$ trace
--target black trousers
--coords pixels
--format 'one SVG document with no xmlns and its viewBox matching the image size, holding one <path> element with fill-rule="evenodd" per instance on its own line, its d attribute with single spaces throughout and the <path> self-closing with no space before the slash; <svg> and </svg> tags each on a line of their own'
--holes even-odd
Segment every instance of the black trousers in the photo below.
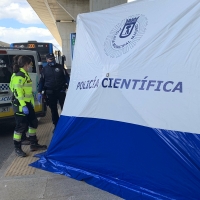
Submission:
<svg viewBox="0 0 200 200">
<path fill-rule="evenodd" d="M 35 113 L 33 106 L 32 107 L 31 103 L 26 102 L 26 106 L 28 107 L 29 113 L 28 115 L 24 115 L 23 113 L 18 113 L 20 112 L 15 113 L 15 123 L 16 121 L 15 132 L 16 132 L 22 136 L 22 134 L 26 132 L 29 128 L 30 127 L 34 129 L 37 129 L 38 125 L 38 121 L 36 116 Z M 36 140 L 37 142 L 36 134 L 32 134 L 30 137 L 31 142 L 34 143 Z M 14 142 L 15 146 L 20 145 L 21 143 L 21 139 L 16 140 L 14 137 Z"/>
<path fill-rule="evenodd" d="M 57 125 L 59 118 L 58 110 L 57 105 L 58 101 L 62 111 L 63 108 L 64 102 L 65 101 L 66 93 L 64 92 L 59 91 L 55 90 L 51 92 L 51 94 L 47 94 L 49 93 L 47 91 L 46 94 L 48 98 L 48 103 L 51 110 L 52 117 L 52 121 L 55 126 Z"/>
</svg>

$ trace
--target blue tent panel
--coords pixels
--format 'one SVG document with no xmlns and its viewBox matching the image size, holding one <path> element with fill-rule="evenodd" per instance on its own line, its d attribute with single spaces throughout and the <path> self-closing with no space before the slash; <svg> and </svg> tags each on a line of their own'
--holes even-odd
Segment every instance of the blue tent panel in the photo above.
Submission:
<svg viewBox="0 0 200 200">
<path fill-rule="evenodd" d="M 31 165 L 31 166 L 59 174 L 62 174 L 78 180 L 83 180 L 90 184 L 126 199 L 199 199 L 200 195 L 200 135 L 182 132 L 161 130 L 117 121 L 89 118 L 61 116 L 57 127 L 50 145 L 46 153 L 39 155 L 40 159 Z"/>
</svg>

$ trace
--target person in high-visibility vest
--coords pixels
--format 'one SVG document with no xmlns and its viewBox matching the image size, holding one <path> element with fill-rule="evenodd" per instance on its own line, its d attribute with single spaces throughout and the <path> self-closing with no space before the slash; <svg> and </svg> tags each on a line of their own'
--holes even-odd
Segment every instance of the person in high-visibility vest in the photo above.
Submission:
<svg viewBox="0 0 200 200">
<path fill-rule="evenodd" d="M 20 56 L 18 60 L 18 64 L 13 65 L 13 72 L 14 72 L 11 78 L 10 84 L 10 88 L 13 93 L 13 97 L 12 102 L 15 118 L 16 124 L 13 137 L 16 155 L 20 157 L 25 157 L 26 153 L 22 150 L 21 145 L 21 141 L 22 133 L 26 131 L 28 127 L 28 130 L 30 141 L 30 150 L 33 151 L 39 150 L 43 150 L 47 149 L 47 146 L 38 144 L 38 141 L 36 135 L 36 130 L 38 126 L 38 121 L 35 114 L 34 107 L 34 97 L 32 91 L 32 81 L 28 73 L 28 71 L 31 66 L 32 62 L 30 58 L 26 56 Z"/>
<path fill-rule="evenodd" d="M 28 130 L 29 129 L 25 130 L 26 131 L 22 133 L 21 141 L 21 145 L 30 145 L 30 141 L 28 136 L 27 138 L 28 133 L 27 135 Z M 13 57 L 13 65 L 17 65 L 16 64 L 18 65 L 18 60 L 20 56 L 21 55 L 17 55 Z"/>
</svg>

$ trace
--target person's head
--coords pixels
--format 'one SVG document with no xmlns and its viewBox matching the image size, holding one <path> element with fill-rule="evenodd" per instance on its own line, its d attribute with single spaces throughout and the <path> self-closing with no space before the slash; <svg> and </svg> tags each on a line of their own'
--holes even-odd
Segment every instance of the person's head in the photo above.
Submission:
<svg viewBox="0 0 200 200">
<path fill-rule="evenodd" d="M 18 64 L 18 60 L 20 56 L 21 55 L 17 55 L 13 57 L 13 62 L 14 66 L 16 64 Z"/>
<path fill-rule="evenodd" d="M 46 60 L 50 65 L 54 65 L 55 63 L 55 57 L 53 53 L 48 54 L 46 56 Z"/>
<path fill-rule="evenodd" d="M 19 68 L 23 68 L 24 70 L 28 72 L 30 66 L 31 68 L 32 66 L 32 60 L 27 56 L 20 56 L 18 59 L 17 65 L 16 63 L 14 66 L 14 73 L 18 72 L 19 70 Z"/>
<path fill-rule="evenodd" d="M 18 60 L 20 56 L 21 55 L 17 55 L 13 57 L 13 73 L 17 73 L 19 71 Z"/>
</svg>

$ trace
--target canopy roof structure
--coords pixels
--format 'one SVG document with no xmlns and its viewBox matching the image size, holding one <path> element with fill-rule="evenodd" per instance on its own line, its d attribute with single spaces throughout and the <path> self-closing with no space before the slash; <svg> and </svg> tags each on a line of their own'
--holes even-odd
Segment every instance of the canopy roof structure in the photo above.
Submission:
<svg viewBox="0 0 200 200">
<path fill-rule="evenodd" d="M 74 1 L 54 0 L 27 0 L 27 1 L 31 6 L 37 14 L 41 20 L 46 26 L 49 30 L 61 47 L 62 45 L 62 41 L 58 27 L 56 23 L 59 22 L 71 22 L 76 21 L 76 18 L 79 13 L 83 12 L 87 12 L 89 11 L 88 0 L 81 0 L 73 2 Z"/>
<path fill-rule="evenodd" d="M 47 0 L 36 0 L 38 1 L 32 0 L 27 0 L 27 1 L 31 6 L 40 18 L 41 20 L 46 26 L 49 30 L 61 47 L 62 45 L 62 43 L 60 35 L 56 25 L 56 18 L 55 16 L 59 17 L 61 15 L 66 15 L 66 13 L 56 2 L 56 0 L 51 1 L 50 5 Z M 51 9 L 52 8 L 54 9 Z"/>
<path fill-rule="evenodd" d="M 151 1 L 143 0 L 117 6 L 106 10 L 78 15 L 76 41 L 69 88 L 63 110 L 48 150 L 44 153 L 38 155 L 39 160 L 30 165 L 38 168 L 52 172 L 65 175 L 78 180 L 83 180 L 88 183 L 126 199 L 186 199 L 197 200 L 200 196 L 200 93 L 199 85 L 200 69 L 200 16 L 200 0 L 157 0 Z"/>
</svg>

